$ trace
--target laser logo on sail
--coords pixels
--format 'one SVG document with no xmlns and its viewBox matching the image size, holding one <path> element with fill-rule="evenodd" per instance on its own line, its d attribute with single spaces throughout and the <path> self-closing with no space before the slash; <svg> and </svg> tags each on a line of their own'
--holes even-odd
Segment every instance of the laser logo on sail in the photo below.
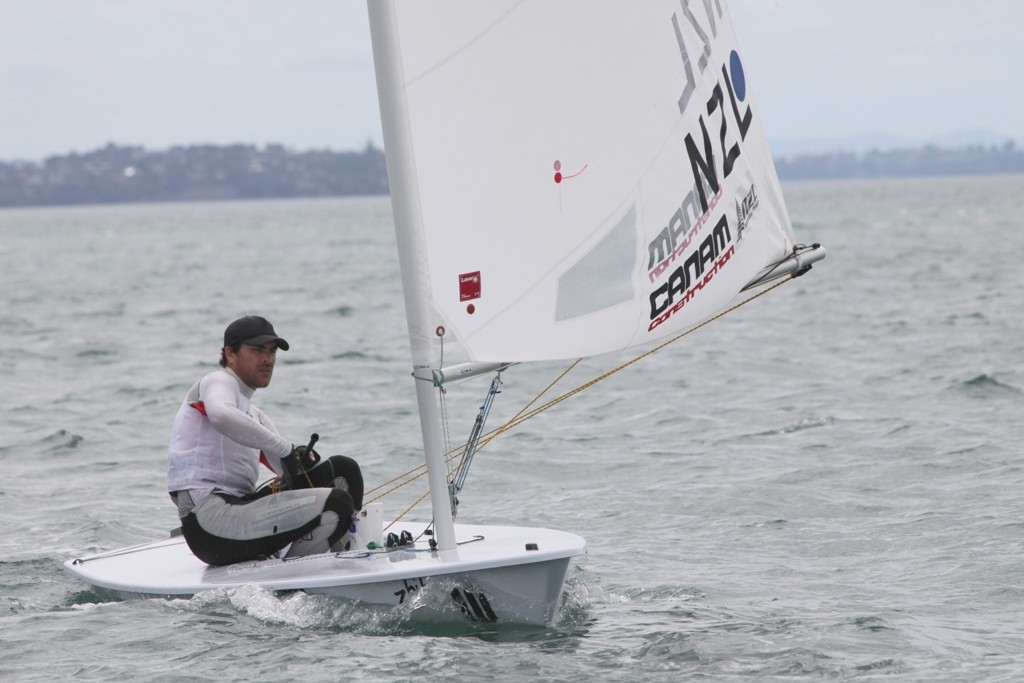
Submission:
<svg viewBox="0 0 1024 683">
<path fill-rule="evenodd" d="M 756 190 L 756 186 L 752 185 L 749 191 L 742 201 L 736 201 L 737 227 L 737 243 L 742 240 L 743 234 L 752 215 L 759 205 L 759 199 Z"/>
<path fill-rule="evenodd" d="M 460 301 L 465 301 L 480 298 L 481 294 L 481 271 L 475 271 L 459 275 L 460 297 Z"/>
<path fill-rule="evenodd" d="M 481 270 L 458 275 L 459 283 L 459 288 L 460 302 L 472 301 L 481 297 L 482 293 L 482 285 Z M 469 303 L 466 309 L 469 314 L 475 313 L 475 304 Z"/>
</svg>

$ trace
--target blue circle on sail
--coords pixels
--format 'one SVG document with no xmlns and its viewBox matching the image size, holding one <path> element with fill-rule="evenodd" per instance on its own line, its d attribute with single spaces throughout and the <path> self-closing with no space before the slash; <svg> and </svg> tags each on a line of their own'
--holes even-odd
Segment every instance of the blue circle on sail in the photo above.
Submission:
<svg viewBox="0 0 1024 683">
<path fill-rule="evenodd" d="M 744 101 L 746 88 L 745 77 L 741 61 L 738 54 L 734 49 L 730 56 L 730 69 L 731 77 L 734 93 L 740 101 Z"/>
</svg>

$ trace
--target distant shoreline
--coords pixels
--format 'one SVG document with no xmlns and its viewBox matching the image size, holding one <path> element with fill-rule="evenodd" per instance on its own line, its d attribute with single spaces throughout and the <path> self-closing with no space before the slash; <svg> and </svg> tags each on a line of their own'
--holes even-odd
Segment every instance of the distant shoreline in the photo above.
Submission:
<svg viewBox="0 0 1024 683">
<path fill-rule="evenodd" d="M 839 152 L 800 155 L 776 158 L 776 168 L 781 180 L 821 180 L 925 177 L 960 175 L 980 175 L 1024 173 L 1024 150 L 1018 149 L 1013 139 L 999 145 L 973 145 L 951 148 L 940 147 L 933 145 L 884 151 L 876 150 L 861 153 Z"/>
<path fill-rule="evenodd" d="M 152 152 L 141 147 L 110 144 L 94 151 L 50 157 L 40 162 L 0 162 L 0 208 L 127 203 L 331 197 L 389 194 L 384 152 L 369 144 L 361 151 L 291 151 L 280 145 L 188 146 Z M 794 155 L 775 158 L 780 180 L 828 180 L 1024 173 L 1024 153 L 1010 140 L 1001 145 L 948 148 L 934 146 L 859 153 L 839 152 Z"/>
</svg>

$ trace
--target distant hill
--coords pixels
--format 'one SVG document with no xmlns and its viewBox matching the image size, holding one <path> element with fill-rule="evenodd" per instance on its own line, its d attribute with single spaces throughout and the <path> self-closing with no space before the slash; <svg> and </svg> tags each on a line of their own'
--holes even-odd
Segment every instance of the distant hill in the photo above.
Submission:
<svg viewBox="0 0 1024 683">
<path fill-rule="evenodd" d="M 175 147 L 165 151 L 147 151 L 142 147 L 109 145 L 90 153 L 51 157 L 40 163 L 0 163 L 0 206 L 56 205 L 166 201 L 189 201 L 387 194 L 388 186 L 384 152 L 369 145 L 361 152 L 308 151 L 295 153 L 279 145 L 269 145 L 263 148 L 243 145 Z"/>
<path fill-rule="evenodd" d="M 777 158 L 775 161 L 780 180 L 820 180 L 862 178 L 1024 173 L 1024 150 L 1019 150 L 1012 139 L 1000 145 L 974 145 L 950 148 L 928 145 L 918 148 L 896 149 L 885 151 L 816 153 Z"/>
<path fill-rule="evenodd" d="M 0 162 L 0 207 L 310 197 L 387 194 L 389 190 L 384 153 L 371 145 L 359 152 L 310 151 L 295 152 L 276 144 L 260 148 L 246 145 L 176 147 L 162 151 L 111 144 L 91 152 L 51 157 L 42 162 Z M 857 178 L 1008 173 L 1024 173 L 1024 153 L 1011 140 L 999 145 L 973 145 L 955 148 L 929 146 L 885 151 L 808 153 L 776 158 L 781 180 L 819 180 Z"/>
<path fill-rule="evenodd" d="M 863 154 L 872 151 L 908 150 L 929 147 L 936 147 L 944 149 L 958 149 L 972 147 L 1000 147 L 1015 137 L 988 129 L 960 129 L 940 135 L 924 138 L 915 138 L 878 131 L 866 131 L 860 134 L 826 137 L 801 137 L 797 138 L 769 135 L 768 142 L 773 155 L 777 157 L 791 157 L 803 155 L 825 154 L 842 152 Z M 1019 139 L 1014 143 L 1020 145 L 1024 139 Z"/>
</svg>

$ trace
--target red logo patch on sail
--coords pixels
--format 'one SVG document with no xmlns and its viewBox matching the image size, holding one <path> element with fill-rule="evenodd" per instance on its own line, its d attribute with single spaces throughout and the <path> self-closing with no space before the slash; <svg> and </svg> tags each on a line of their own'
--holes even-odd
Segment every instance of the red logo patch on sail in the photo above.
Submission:
<svg viewBox="0 0 1024 683">
<path fill-rule="evenodd" d="M 460 302 L 478 299 L 481 297 L 481 274 L 479 270 L 474 272 L 459 275 L 459 282 Z"/>
</svg>

